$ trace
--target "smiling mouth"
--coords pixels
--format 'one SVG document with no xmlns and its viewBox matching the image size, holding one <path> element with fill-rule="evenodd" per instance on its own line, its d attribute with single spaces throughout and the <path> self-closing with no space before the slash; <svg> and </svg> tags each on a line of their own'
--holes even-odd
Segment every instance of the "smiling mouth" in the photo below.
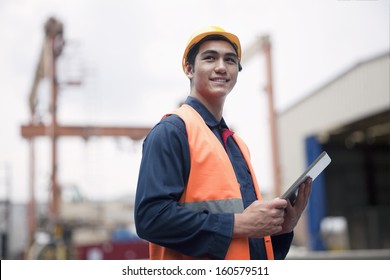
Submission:
<svg viewBox="0 0 390 280">
<path fill-rule="evenodd" d="M 209 80 L 211 80 L 211 81 L 219 83 L 226 83 L 230 80 L 222 78 L 221 78 L 214 78 Z"/>
</svg>

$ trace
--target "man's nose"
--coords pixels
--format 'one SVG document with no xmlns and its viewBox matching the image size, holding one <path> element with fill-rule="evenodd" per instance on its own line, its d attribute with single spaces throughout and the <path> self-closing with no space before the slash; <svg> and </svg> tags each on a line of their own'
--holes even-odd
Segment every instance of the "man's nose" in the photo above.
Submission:
<svg viewBox="0 0 390 280">
<path fill-rule="evenodd" d="M 226 67 L 225 62 L 222 58 L 217 60 L 216 61 L 215 71 L 219 73 L 223 73 L 226 72 Z"/>
</svg>

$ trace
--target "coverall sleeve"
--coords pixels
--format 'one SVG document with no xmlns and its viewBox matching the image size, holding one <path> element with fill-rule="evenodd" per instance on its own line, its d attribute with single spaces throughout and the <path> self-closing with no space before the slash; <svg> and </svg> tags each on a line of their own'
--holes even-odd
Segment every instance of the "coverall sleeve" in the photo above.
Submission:
<svg viewBox="0 0 390 280">
<path fill-rule="evenodd" d="M 190 168 L 190 156 L 187 136 L 184 123 L 177 115 L 171 115 L 156 125 L 148 135 L 143 144 L 143 152 L 138 181 L 135 202 L 135 222 L 137 233 L 140 237 L 154 243 L 177 251 L 183 254 L 199 258 L 206 257 L 214 259 L 224 259 L 232 238 L 234 218 L 233 213 L 216 214 L 207 212 L 195 212 L 184 207 L 178 203 L 187 181 Z"/>
</svg>

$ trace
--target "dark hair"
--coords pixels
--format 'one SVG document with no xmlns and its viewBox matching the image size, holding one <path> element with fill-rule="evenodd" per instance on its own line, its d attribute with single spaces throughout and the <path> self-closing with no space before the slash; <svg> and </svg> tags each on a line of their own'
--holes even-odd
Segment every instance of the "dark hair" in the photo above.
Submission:
<svg viewBox="0 0 390 280">
<path fill-rule="evenodd" d="M 221 35 L 211 35 L 204 37 L 204 38 L 192 46 L 189 51 L 187 55 L 187 60 L 186 58 L 187 63 L 193 66 L 194 66 L 195 62 L 196 55 L 198 54 L 200 45 L 205 42 L 207 41 L 214 40 L 221 40 L 230 43 L 238 55 L 238 53 L 237 46 L 225 37 Z M 239 62 L 238 66 L 240 72 L 242 69 L 241 63 Z"/>
</svg>

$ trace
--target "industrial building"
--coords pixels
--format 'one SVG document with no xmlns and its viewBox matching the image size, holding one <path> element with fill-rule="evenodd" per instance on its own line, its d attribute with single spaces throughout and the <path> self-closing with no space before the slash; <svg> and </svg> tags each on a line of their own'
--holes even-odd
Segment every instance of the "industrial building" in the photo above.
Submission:
<svg viewBox="0 0 390 280">
<path fill-rule="evenodd" d="M 279 142 L 281 177 L 282 184 L 286 189 L 322 151 L 326 151 L 333 161 L 313 183 L 313 188 L 305 219 L 301 219 L 295 239 L 297 246 L 306 246 L 315 251 L 330 250 L 366 250 L 390 248 L 390 124 L 389 53 L 384 53 L 360 62 L 278 115 L 277 119 Z"/>
</svg>

